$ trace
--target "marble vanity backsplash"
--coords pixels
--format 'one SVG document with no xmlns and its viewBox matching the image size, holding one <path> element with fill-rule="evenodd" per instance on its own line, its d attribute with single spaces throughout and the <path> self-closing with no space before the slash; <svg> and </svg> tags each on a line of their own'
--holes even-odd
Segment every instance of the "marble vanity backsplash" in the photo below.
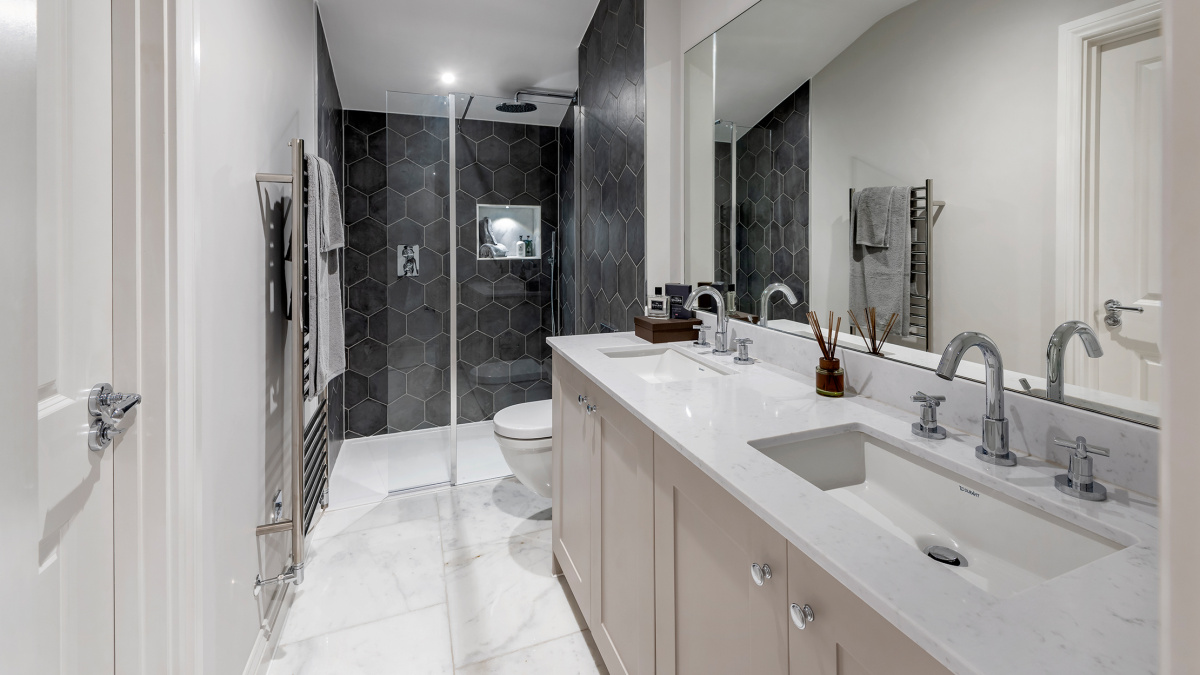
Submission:
<svg viewBox="0 0 1200 675">
<path fill-rule="evenodd" d="M 1054 445 L 1054 438 L 1072 439 L 1084 435 L 1090 444 L 1109 449 L 1112 457 L 1095 457 L 1094 473 L 1101 481 L 1158 499 L 1159 430 L 1154 428 L 1006 390 L 1005 405 L 1009 426 L 1011 448 L 1065 467 L 1071 450 Z M 942 380 L 933 371 L 852 350 L 839 350 L 846 377 L 847 394 L 862 396 L 911 412 L 914 420 L 919 419 L 919 404 L 911 402 L 910 396 L 917 391 L 948 397 L 938 410 L 940 425 L 975 436 L 980 434 L 985 397 L 983 384 L 958 377 L 952 381 Z M 742 321 L 730 321 L 730 338 L 747 337 L 752 339 L 751 355 L 759 360 L 812 378 L 820 352 L 816 342 L 810 339 L 760 327 Z M 715 315 L 699 311 L 697 315 L 711 328 L 715 325 Z"/>
</svg>

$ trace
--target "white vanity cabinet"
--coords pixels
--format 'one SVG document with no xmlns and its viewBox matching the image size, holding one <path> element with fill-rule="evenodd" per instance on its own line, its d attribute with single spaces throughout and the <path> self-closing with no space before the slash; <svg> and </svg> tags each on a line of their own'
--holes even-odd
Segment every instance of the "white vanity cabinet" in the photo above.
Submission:
<svg viewBox="0 0 1200 675">
<path fill-rule="evenodd" d="M 653 460 L 654 436 L 650 429 L 571 367 L 556 359 L 554 366 L 554 553 L 611 673 L 646 674 L 654 672 Z"/>
<path fill-rule="evenodd" d="M 791 544 L 733 496 L 566 361 L 556 355 L 553 374 L 554 443 L 553 552 L 609 670 L 613 673 L 675 675 L 750 673 L 757 675 L 941 675 L 946 669 Z M 791 604 L 812 609 L 814 619 L 801 630 L 789 614 Z"/>
</svg>

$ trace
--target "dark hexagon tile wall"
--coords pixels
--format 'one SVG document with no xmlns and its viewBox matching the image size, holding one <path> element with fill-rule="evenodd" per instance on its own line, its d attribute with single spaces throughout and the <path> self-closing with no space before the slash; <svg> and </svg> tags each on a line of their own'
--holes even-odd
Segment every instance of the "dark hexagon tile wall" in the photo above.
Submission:
<svg viewBox="0 0 1200 675">
<path fill-rule="evenodd" d="M 809 85 L 807 81 L 737 141 L 736 183 L 737 205 L 735 238 L 737 255 L 736 293 L 737 309 L 756 314 L 759 294 L 766 285 L 778 281 L 787 284 L 802 301 L 794 308 L 779 296 L 772 302 L 771 317 L 805 322 L 809 304 L 808 190 L 809 148 Z M 717 195 L 719 210 L 722 187 L 718 178 Z"/>
<path fill-rule="evenodd" d="M 342 386 L 346 437 L 366 436 L 446 425 L 449 415 L 449 281 L 448 190 L 449 127 L 447 119 L 346 110 L 344 128 L 345 193 L 344 206 L 348 246 L 345 253 L 346 337 L 349 367 Z M 420 245 L 420 277 L 397 278 L 397 246 L 405 244 Z"/>
<path fill-rule="evenodd" d="M 545 340 L 550 334 L 550 268 L 546 259 L 551 249 L 552 235 L 559 230 L 560 128 L 496 122 L 463 121 L 456 154 L 460 189 L 457 199 L 459 277 L 461 281 L 458 312 L 459 316 L 458 422 L 467 423 L 488 420 L 500 409 L 518 403 L 550 398 L 550 355 Z M 477 204 L 494 205 L 541 205 L 541 261 L 477 260 Z M 559 248 L 570 250 L 564 240 Z"/>
<path fill-rule="evenodd" d="M 633 317 L 642 314 L 646 296 L 645 226 L 644 209 L 645 175 L 644 6 L 642 0 L 601 0 L 579 48 L 580 137 L 573 139 L 582 149 L 576 185 L 580 185 L 578 235 L 578 272 L 568 279 L 579 306 L 571 308 L 579 333 L 598 333 L 607 325 L 617 330 L 633 330 Z"/>
</svg>

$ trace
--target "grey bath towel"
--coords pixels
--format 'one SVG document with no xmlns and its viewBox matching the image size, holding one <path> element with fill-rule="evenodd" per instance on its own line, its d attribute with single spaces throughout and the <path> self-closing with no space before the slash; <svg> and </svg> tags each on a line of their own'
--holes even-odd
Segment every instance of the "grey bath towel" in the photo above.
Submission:
<svg viewBox="0 0 1200 675">
<path fill-rule="evenodd" d="M 309 153 L 306 158 L 309 176 L 308 205 L 306 236 L 309 243 L 307 254 L 309 269 L 308 289 L 311 307 L 314 311 L 310 316 L 310 332 L 315 332 L 315 359 L 310 358 L 313 364 L 314 394 L 323 391 L 330 380 L 346 370 L 346 361 L 343 314 L 338 249 L 344 246 L 344 230 L 340 200 L 333 170 L 327 161 Z"/>
<path fill-rule="evenodd" d="M 870 187 L 855 193 L 855 202 L 853 206 L 852 217 L 856 245 L 884 248 L 888 247 L 887 234 L 891 225 L 906 226 L 907 190 L 902 208 L 893 210 L 894 194 L 902 188 L 894 187 Z"/>
<path fill-rule="evenodd" d="M 862 211 L 858 206 L 862 203 L 861 198 L 868 190 L 856 194 L 855 208 L 852 217 L 855 222 L 856 235 L 852 247 L 850 271 L 850 309 L 859 314 L 867 307 L 876 307 L 879 322 L 886 322 L 893 312 L 899 315 L 892 334 L 907 336 L 910 330 L 911 226 L 909 211 L 910 187 L 900 186 L 888 188 L 870 188 L 885 191 L 888 195 L 886 238 L 882 246 L 863 245 L 858 243 Z"/>
</svg>

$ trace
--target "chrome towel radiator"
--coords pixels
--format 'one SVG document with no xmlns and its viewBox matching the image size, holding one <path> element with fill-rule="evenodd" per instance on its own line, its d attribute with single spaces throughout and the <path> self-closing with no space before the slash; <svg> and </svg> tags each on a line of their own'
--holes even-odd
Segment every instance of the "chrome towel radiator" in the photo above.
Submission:
<svg viewBox="0 0 1200 675">
<path fill-rule="evenodd" d="M 294 348 L 290 360 L 291 387 L 288 393 L 291 410 L 290 428 L 291 436 L 290 517 L 282 520 L 282 510 L 277 502 L 276 521 L 258 526 L 255 533 L 259 536 L 285 532 L 291 532 L 291 563 L 276 577 L 264 579 L 260 575 L 255 581 L 254 594 L 258 595 L 263 586 L 278 583 L 303 583 L 305 562 L 304 538 L 312 526 L 318 507 L 327 505 L 328 465 L 328 429 L 329 405 L 325 391 L 316 392 L 312 390 L 316 335 L 310 331 L 312 324 L 307 288 L 308 264 L 306 233 L 308 179 L 303 139 L 292 139 L 289 144 L 292 152 L 292 170 L 290 174 L 256 173 L 256 183 L 284 183 L 292 185 L 292 207 L 290 211 L 290 241 L 288 256 L 292 263 L 289 271 L 289 335 Z M 318 399 L 317 409 L 309 421 L 305 421 L 304 402 L 315 395 Z"/>
</svg>

